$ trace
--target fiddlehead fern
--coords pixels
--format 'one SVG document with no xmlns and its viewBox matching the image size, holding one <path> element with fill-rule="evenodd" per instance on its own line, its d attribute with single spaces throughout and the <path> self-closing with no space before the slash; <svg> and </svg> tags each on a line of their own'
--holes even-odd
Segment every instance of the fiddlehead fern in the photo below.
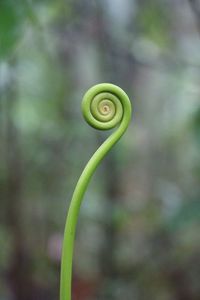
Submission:
<svg viewBox="0 0 200 300">
<path fill-rule="evenodd" d="M 74 191 L 69 209 L 65 228 L 63 244 L 61 267 L 60 300 L 71 300 L 71 288 L 72 266 L 74 241 L 76 225 L 81 203 L 90 179 L 98 165 L 107 153 L 123 134 L 127 128 L 131 118 L 131 105 L 128 97 L 122 89 L 112 84 L 105 83 L 94 86 L 85 93 L 82 104 L 82 109 L 85 120 L 94 128 L 104 130 L 111 129 L 118 125 L 118 127 L 97 150 L 87 164 L 80 177 Z"/>
</svg>

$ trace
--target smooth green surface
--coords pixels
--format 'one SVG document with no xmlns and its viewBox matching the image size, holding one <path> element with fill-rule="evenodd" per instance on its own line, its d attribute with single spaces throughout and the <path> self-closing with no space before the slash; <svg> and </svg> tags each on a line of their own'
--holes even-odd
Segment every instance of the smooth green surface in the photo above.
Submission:
<svg viewBox="0 0 200 300">
<path fill-rule="evenodd" d="M 116 131 L 112 133 L 104 143 L 97 150 L 87 164 L 80 177 L 74 191 L 68 213 L 64 234 L 61 267 L 60 298 L 60 300 L 71 300 L 71 289 L 72 267 L 73 253 L 75 233 L 78 216 L 82 200 L 90 180 L 95 170 L 106 154 L 120 138 L 127 128 L 131 118 L 131 104 L 129 99 L 125 92 L 120 88 L 112 84 L 104 83 L 93 86 L 93 87 L 88 90 L 83 99 L 82 106 L 83 115 L 87 122 L 94 128 L 102 130 L 110 129 L 118 125 L 119 125 Z"/>
</svg>

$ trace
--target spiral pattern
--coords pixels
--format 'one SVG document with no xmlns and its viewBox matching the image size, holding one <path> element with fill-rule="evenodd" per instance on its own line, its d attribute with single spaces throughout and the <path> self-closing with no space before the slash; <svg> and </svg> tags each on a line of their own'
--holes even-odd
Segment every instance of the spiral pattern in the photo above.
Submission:
<svg viewBox="0 0 200 300">
<path fill-rule="evenodd" d="M 106 83 L 102 83 L 104 84 L 99 84 L 94 86 L 87 91 L 83 98 L 82 105 L 82 109 L 83 115 L 88 124 L 97 129 L 106 130 L 114 128 L 118 124 L 120 123 L 123 117 L 124 113 L 124 101 L 129 102 L 128 97 L 122 89 L 115 85 Z"/>
</svg>

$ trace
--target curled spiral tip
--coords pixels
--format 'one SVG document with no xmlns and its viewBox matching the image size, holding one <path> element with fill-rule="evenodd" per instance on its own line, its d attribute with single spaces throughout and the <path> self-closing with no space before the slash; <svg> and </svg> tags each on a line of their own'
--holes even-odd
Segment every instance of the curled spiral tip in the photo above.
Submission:
<svg viewBox="0 0 200 300">
<path fill-rule="evenodd" d="M 96 129 L 105 130 L 111 129 L 118 125 L 123 120 L 126 115 L 126 110 L 128 115 L 131 115 L 131 108 L 130 101 L 128 97 L 124 91 L 119 87 L 115 85 L 108 83 L 101 83 L 103 84 L 98 84 L 90 88 L 85 94 L 83 98 L 82 105 L 82 109 L 83 115 L 87 123 Z"/>
</svg>

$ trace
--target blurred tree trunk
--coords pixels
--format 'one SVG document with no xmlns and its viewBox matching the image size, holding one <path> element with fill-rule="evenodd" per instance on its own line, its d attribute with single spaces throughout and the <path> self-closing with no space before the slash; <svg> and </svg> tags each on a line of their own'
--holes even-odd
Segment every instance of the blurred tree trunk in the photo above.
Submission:
<svg viewBox="0 0 200 300">
<path fill-rule="evenodd" d="M 197 27 L 197 29 L 200 35 L 200 5 L 199 1 L 193 0 L 188 0 L 188 1 L 190 5 L 191 9 L 193 12 L 195 19 Z"/>
<path fill-rule="evenodd" d="M 7 176 L 6 206 L 6 220 L 13 238 L 12 251 L 12 258 L 10 263 L 9 276 L 9 283 L 12 292 L 16 300 L 25 300 L 30 299 L 30 291 L 31 281 L 29 269 L 30 264 L 25 247 L 25 242 L 23 230 L 23 217 L 21 214 L 21 199 L 23 176 L 20 140 L 19 133 L 15 125 L 14 118 L 15 110 L 17 103 L 16 76 L 16 63 L 12 61 L 10 68 L 12 68 L 10 82 L 6 92 L 6 154 Z"/>
</svg>

